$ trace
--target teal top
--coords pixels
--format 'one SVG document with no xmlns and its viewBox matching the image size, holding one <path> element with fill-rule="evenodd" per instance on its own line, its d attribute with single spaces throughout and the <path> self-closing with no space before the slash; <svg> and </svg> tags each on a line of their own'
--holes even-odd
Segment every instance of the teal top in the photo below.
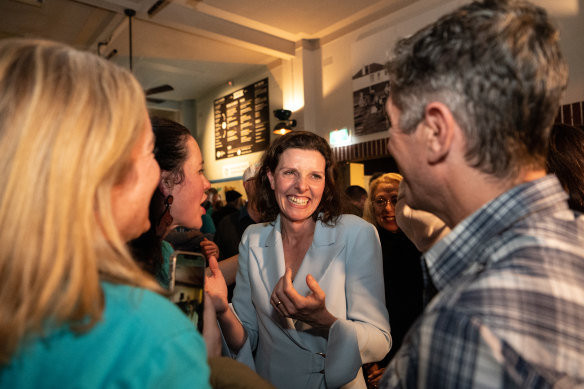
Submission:
<svg viewBox="0 0 584 389">
<path fill-rule="evenodd" d="M 213 211 L 207 211 L 207 213 L 203 214 L 201 218 L 202 218 L 202 225 L 200 229 L 201 233 L 209 233 L 214 234 L 216 231 L 216 227 L 213 220 L 211 216 L 212 212 Z"/>
<path fill-rule="evenodd" d="M 160 285 L 166 289 L 169 289 L 170 275 L 170 258 L 174 250 L 173 246 L 169 242 L 162 240 L 161 244 L 161 248 L 163 261 L 162 265 L 158 274 L 156 274 L 156 278 Z"/>
<path fill-rule="evenodd" d="M 135 287 L 102 283 L 105 300 L 105 307 L 101 321 L 84 334 L 76 334 L 64 326 L 27 342 L 6 366 L 0 367 L 0 388 L 110 388 L 114 387 L 135 388 L 210 388 L 209 371 L 204 341 L 193 325 L 174 304 L 156 293 Z"/>
</svg>

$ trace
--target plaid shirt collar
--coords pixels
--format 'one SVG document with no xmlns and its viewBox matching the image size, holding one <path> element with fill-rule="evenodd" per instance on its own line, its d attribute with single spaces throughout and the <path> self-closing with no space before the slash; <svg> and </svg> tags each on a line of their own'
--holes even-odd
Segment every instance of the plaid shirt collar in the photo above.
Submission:
<svg viewBox="0 0 584 389">
<path fill-rule="evenodd" d="M 563 190 L 557 179 L 554 175 L 548 175 L 542 178 L 517 186 L 493 199 L 460 223 L 445 237 L 424 254 L 425 267 L 432 280 L 426 280 L 426 285 L 434 286 L 438 291 L 443 289 L 453 283 L 463 275 L 477 272 L 487 264 L 488 256 L 477 256 L 477 253 L 487 252 L 492 238 L 534 211 L 540 211 L 547 208 L 556 210 L 560 207 L 568 208 L 565 200 L 569 197 Z"/>
</svg>

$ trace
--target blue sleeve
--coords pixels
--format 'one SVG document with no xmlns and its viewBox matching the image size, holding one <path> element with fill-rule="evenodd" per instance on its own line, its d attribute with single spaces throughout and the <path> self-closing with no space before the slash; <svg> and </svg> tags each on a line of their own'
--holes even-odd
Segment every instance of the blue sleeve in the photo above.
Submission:
<svg viewBox="0 0 584 389">
<path fill-rule="evenodd" d="M 200 230 L 203 233 L 207 233 L 214 234 L 216 231 L 216 227 L 212 218 L 209 212 L 206 212 L 208 213 L 202 215 L 202 226 Z"/>
<path fill-rule="evenodd" d="M 210 389 L 210 370 L 207 363 L 207 355 L 204 341 L 193 325 L 180 310 L 164 297 L 150 291 L 129 286 L 103 283 L 105 307 L 101 319 L 88 331 L 76 333 L 67 325 L 47 331 L 46 336 L 33 338 L 12 359 L 8 365 L 0 369 L 0 387 L 34 388 L 39 387 L 50 389 L 67 388 L 195 388 Z"/>
<path fill-rule="evenodd" d="M 168 242 L 163 240 L 161 243 L 161 246 L 163 262 L 160 269 L 160 272 L 156 274 L 156 278 L 160 285 L 166 289 L 170 288 L 169 287 L 170 279 L 170 257 L 174 251 L 173 246 Z"/>
<path fill-rule="evenodd" d="M 195 330 L 170 335 L 160 334 L 165 340 L 155 347 L 146 348 L 129 359 L 125 365 L 117 380 L 119 385 L 128 388 L 160 388 L 164 387 L 173 388 L 210 388 L 210 372 L 207 362 L 207 356 L 204 342 Z"/>
<path fill-rule="evenodd" d="M 128 323 L 110 328 L 110 340 L 123 346 L 124 350 L 120 350 L 120 356 L 124 355 L 124 361 L 119 361 L 123 369 L 116 370 L 112 375 L 118 374 L 117 381 L 120 386 L 135 388 L 157 388 L 161 387 L 180 388 L 210 388 L 209 371 L 206 348 L 203 338 L 190 321 L 174 304 L 164 297 L 152 292 L 133 289 L 129 296 L 129 306 L 126 306 L 126 315 L 132 315 Z M 121 317 L 117 311 L 115 317 Z M 125 306 L 119 305 L 120 311 Z"/>
<path fill-rule="evenodd" d="M 238 269 L 235 288 L 232 303 L 235 312 L 243 326 L 247 334 L 247 338 L 244 344 L 237 354 L 231 352 L 231 356 L 235 358 L 240 362 L 245 364 L 255 371 L 253 352 L 257 346 L 258 338 L 258 322 L 256 312 L 252 301 L 251 288 L 248 270 L 249 262 L 249 235 L 250 229 L 248 228 L 243 235 L 239 246 Z"/>
<path fill-rule="evenodd" d="M 328 386 L 335 387 L 353 378 L 363 363 L 381 360 L 390 351 L 391 341 L 388 313 L 385 305 L 382 256 L 378 235 L 374 227 L 368 223 L 361 223 L 354 225 L 347 223 L 344 235 L 347 240 L 346 269 L 346 319 L 338 319 L 331 327 L 328 340 L 325 372 L 333 372 L 325 375 Z"/>
</svg>

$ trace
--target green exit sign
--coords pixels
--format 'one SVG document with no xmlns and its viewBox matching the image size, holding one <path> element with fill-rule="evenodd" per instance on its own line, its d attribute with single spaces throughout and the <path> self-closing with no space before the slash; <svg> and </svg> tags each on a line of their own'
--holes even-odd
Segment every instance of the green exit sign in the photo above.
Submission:
<svg viewBox="0 0 584 389">
<path fill-rule="evenodd" d="M 350 136 L 348 131 L 345 127 L 345 129 L 338 129 L 330 132 L 329 135 L 329 142 L 331 146 L 335 147 L 347 145 L 350 143 Z"/>
</svg>

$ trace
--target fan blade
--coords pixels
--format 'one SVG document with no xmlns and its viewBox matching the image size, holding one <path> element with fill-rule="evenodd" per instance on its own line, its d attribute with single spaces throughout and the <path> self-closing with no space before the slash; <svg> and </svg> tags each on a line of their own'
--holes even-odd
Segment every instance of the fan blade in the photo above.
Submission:
<svg viewBox="0 0 584 389">
<path fill-rule="evenodd" d="M 146 96 L 147 95 L 150 95 L 160 93 L 171 91 L 175 90 L 174 89 L 173 87 L 167 84 L 163 85 L 151 88 L 145 91 Z"/>
<path fill-rule="evenodd" d="M 166 100 L 154 98 L 148 97 L 146 99 L 147 101 L 152 103 L 159 104 L 165 102 Z"/>
</svg>

